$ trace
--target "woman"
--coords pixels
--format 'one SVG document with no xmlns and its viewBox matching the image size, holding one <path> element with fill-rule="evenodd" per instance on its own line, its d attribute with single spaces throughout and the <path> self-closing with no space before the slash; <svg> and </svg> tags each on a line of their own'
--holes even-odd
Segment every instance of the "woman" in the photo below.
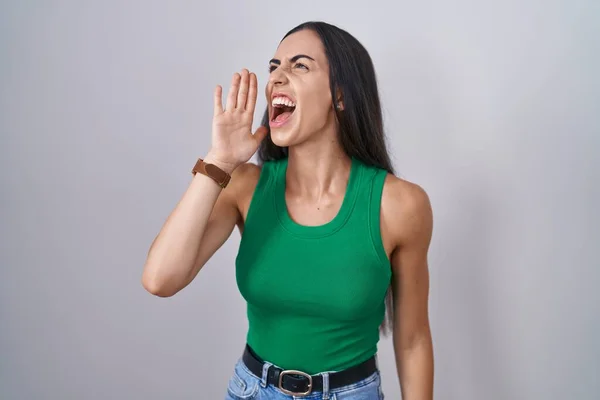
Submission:
<svg viewBox="0 0 600 400">
<path fill-rule="evenodd" d="M 262 126 L 253 134 L 251 129 L 257 94 L 257 77 L 246 70 L 235 74 L 223 109 L 221 86 L 215 88 L 211 151 L 193 167 L 193 180 L 150 248 L 142 279 L 145 289 L 158 296 L 172 296 L 190 283 L 209 259 L 229 237 L 236 224 L 242 235 L 236 266 L 236 278 L 240 291 L 246 300 L 249 325 L 246 345 L 229 383 L 226 399 L 383 399 L 376 355 L 379 332 L 391 328 L 403 400 L 433 399 L 433 350 L 428 318 L 428 276 L 427 255 L 432 229 L 432 214 L 427 194 L 417 185 L 394 177 L 385 145 L 376 79 L 371 59 L 362 45 L 346 31 L 319 21 L 298 26 L 285 36 L 269 64 L 270 76 L 266 88 L 268 104 Z M 258 149 L 262 167 L 247 162 Z M 385 323 L 386 302 L 390 325 Z"/>
</svg>

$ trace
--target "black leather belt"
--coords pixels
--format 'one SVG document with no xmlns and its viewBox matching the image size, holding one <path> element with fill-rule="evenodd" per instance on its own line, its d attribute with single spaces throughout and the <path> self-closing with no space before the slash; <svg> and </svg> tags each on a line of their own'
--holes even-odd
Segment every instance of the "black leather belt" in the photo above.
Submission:
<svg viewBox="0 0 600 400">
<path fill-rule="evenodd" d="M 290 370 L 285 370 L 272 366 L 268 369 L 267 378 L 267 383 L 279 388 L 283 392 L 289 395 L 301 396 L 309 394 L 313 392 L 321 392 L 323 389 L 323 377 L 320 375 L 310 375 L 302 371 Z M 342 371 L 329 373 L 329 390 L 334 389 L 355 383 L 367 378 L 377 371 L 377 366 L 375 356 L 357 365 L 349 368 Z M 242 359 L 249 370 L 256 376 L 261 378 L 263 373 L 263 367 L 264 363 L 247 344 Z"/>
</svg>

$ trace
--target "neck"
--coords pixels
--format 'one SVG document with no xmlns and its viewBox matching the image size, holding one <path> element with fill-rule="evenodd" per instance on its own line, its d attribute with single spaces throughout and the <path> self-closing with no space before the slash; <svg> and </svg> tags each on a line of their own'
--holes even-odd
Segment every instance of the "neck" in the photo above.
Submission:
<svg viewBox="0 0 600 400">
<path fill-rule="evenodd" d="M 286 184 L 289 192 L 309 199 L 320 200 L 323 196 L 345 194 L 352 162 L 350 157 L 343 150 L 335 136 L 331 135 L 310 135 L 314 137 L 320 137 L 324 140 L 307 142 L 288 148 L 288 162 Z"/>
</svg>

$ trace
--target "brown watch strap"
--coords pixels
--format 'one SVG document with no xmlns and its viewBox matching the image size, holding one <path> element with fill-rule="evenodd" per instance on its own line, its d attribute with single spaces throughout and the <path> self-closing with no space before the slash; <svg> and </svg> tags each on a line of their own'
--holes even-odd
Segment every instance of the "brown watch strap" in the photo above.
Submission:
<svg viewBox="0 0 600 400">
<path fill-rule="evenodd" d="M 230 174 L 229 174 L 218 167 L 212 164 L 203 162 L 203 159 L 198 159 L 192 170 L 192 174 L 200 173 L 209 177 L 213 179 L 218 184 L 223 188 L 227 186 L 231 178 Z"/>
</svg>

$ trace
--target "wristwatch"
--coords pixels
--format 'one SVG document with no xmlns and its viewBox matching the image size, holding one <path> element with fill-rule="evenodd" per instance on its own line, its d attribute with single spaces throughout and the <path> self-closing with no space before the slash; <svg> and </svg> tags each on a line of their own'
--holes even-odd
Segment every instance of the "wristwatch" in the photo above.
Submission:
<svg viewBox="0 0 600 400">
<path fill-rule="evenodd" d="M 227 186 L 231 178 L 230 174 L 224 171 L 218 167 L 213 164 L 205 163 L 200 157 L 191 171 L 193 175 L 200 173 L 207 176 L 211 178 L 224 189 Z"/>
</svg>

